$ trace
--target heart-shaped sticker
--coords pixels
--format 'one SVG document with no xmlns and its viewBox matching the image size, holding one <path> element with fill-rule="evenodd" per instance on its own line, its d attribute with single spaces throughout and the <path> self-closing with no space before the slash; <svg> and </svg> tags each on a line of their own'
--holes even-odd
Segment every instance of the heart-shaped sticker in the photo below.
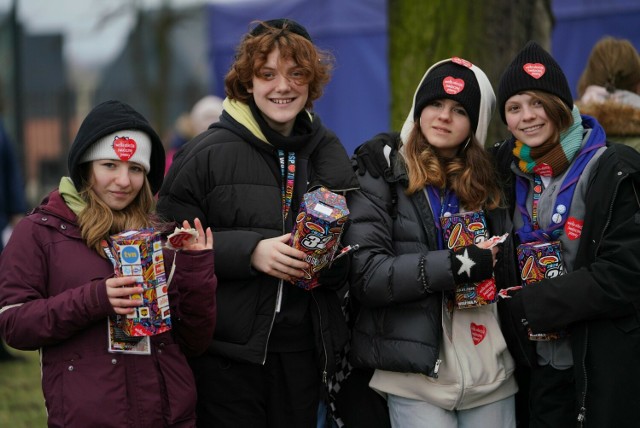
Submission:
<svg viewBox="0 0 640 428">
<path fill-rule="evenodd" d="M 574 240 L 580 237 L 583 228 L 584 220 L 579 220 L 573 217 L 569 217 L 565 225 L 565 231 L 569 239 Z"/>
<path fill-rule="evenodd" d="M 534 78 L 537 79 L 541 78 L 545 73 L 546 69 L 544 65 L 540 63 L 528 63 L 523 66 L 523 70 L 528 74 Z"/>
<path fill-rule="evenodd" d="M 115 136 L 113 143 L 113 149 L 117 156 L 123 161 L 127 161 L 135 154 L 137 147 L 136 141 L 131 138 L 124 136 L 123 137 Z"/>
<path fill-rule="evenodd" d="M 472 322 L 470 325 L 470 329 L 474 345 L 478 345 L 486 336 L 487 328 L 483 325 L 479 325 Z"/>
<path fill-rule="evenodd" d="M 460 93 L 464 88 L 465 84 L 464 80 L 455 78 L 451 76 L 447 76 L 442 82 L 444 90 L 447 94 L 454 95 Z"/>
<path fill-rule="evenodd" d="M 477 289 L 478 295 L 487 301 L 493 301 L 495 297 L 496 289 L 495 279 L 491 278 L 481 282 L 477 285 Z"/>
<path fill-rule="evenodd" d="M 453 57 L 451 60 L 451 62 L 461 65 L 465 67 L 470 68 L 472 67 L 472 63 L 462 58 L 457 57 Z"/>
</svg>

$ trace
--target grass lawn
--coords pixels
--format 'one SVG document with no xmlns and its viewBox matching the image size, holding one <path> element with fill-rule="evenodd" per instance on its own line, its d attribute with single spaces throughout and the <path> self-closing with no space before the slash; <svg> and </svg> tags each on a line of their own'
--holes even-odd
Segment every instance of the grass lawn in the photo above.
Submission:
<svg viewBox="0 0 640 428">
<path fill-rule="evenodd" d="M 21 359 L 7 362 L 0 362 L 0 427 L 23 428 L 33 428 L 46 427 L 46 412 L 41 387 L 39 357 L 38 352 L 23 352 L 11 349 L 11 353 L 22 358 Z"/>
</svg>

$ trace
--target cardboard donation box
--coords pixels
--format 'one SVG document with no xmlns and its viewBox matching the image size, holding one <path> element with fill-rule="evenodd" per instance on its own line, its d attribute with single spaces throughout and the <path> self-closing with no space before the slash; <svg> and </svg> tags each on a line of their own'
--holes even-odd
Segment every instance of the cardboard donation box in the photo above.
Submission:
<svg viewBox="0 0 640 428">
<path fill-rule="evenodd" d="M 293 229 L 290 242 L 291 246 L 306 253 L 305 261 L 311 266 L 304 271 L 304 276 L 296 282 L 296 286 L 309 290 L 318 286 L 318 272 L 329 265 L 335 255 L 341 235 L 349 214 L 344 196 L 332 192 L 323 187 L 312 192 L 306 193 L 303 198 Z"/>
<path fill-rule="evenodd" d="M 110 246 L 114 259 L 114 270 L 117 277 L 130 276 L 136 277 L 136 284 L 143 287 L 143 294 L 135 294 L 130 298 L 143 300 L 143 305 L 134 308 L 135 312 L 124 317 L 119 317 L 119 326 L 128 336 L 151 336 L 167 331 L 171 329 L 168 289 L 165 273 L 161 234 L 151 229 L 128 231 L 111 236 Z"/>
<path fill-rule="evenodd" d="M 464 247 L 482 242 L 488 239 L 488 232 L 485 217 L 482 211 L 476 212 L 463 212 L 440 218 L 443 235 L 443 240 L 445 247 L 454 251 Z M 497 298 L 495 279 L 493 277 L 477 283 L 470 283 L 458 286 L 455 292 L 455 304 L 458 309 L 477 307 L 495 302 Z"/>
<path fill-rule="evenodd" d="M 561 245 L 559 241 L 553 241 L 551 242 L 535 242 L 522 244 L 517 247 L 517 254 L 520 274 L 521 276 L 522 286 L 529 286 L 547 278 L 553 278 L 561 275 L 565 273 L 564 265 L 562 260 Z M 562 331 L 549 333 L 533 333 L 530 329 L 529 334 L 529 339 L 536 341 L 545 341 L 554 340 L 566 336 L 566 332 Z"/>
</svg>

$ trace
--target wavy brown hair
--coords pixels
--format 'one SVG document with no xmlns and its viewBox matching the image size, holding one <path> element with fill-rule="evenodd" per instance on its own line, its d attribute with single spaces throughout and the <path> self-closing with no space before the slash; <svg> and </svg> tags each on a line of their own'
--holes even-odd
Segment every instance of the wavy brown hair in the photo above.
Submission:
<svg viewBox="0 0 640 428">
<path fill-rule="evenodd" d="M 108 239 L 111 235 L 128 230 L 160 226 L 160 222 L 153 213 L 155 206 L 155 200 L 147 177 L 145 174 L 143 186 L 134 200 L 122 210 L 114 211 L 101 200 L 93 190 L 92 161 L 80 165 L 82 181 L 78 192 L 87 205 L 78 215 L 78 221 L 82 237 L 88 246 L 96 251 L 100 256 L 105 257 L 101 242 Z"/>
<path fill-rule="evenodd" d="M 293 60 L 298 66 L 303 76 L 297 83 L 309 85 L 309 94 L 305 108 L 312 108 L 313 102 L 321 97 L 324 87 L 331 78 L 334 58 L 329 52 L 318 49 L 311 41 L 287 29 L 287 23 L 282 29 L 272 27 L 262 21 L 259 25 L 265 26 L 266 30 L 258 35 L 247 34 L 236 49 L 235 60 L 225 78 L 225 92 L 228 98 L 246 103 L 253 97 L 247 90 L 252 88 L 252 77 L 259 77 L 259 72 L 266 62 L 268 56 L 275 48 L 279 49 L 281 58 Z"/>
<path fill-rule="evenodd" d="M 463 207 L 468 210 L 491 209 L 499 207 L 503 198 L 495 172 L 495 166 L 490 156 L 481 146 L 473 134 L 469 135 L 470 141 L 466 148 L 462 144 L 456 156 L 450 159 L 446 159 L 438 156 L 422 133 L 419 122 L 416 121 L 404 147 L 404 160 L 407 167 L 409 182 L 406 194 L 412 194 L 423 189 L 426 185 L 432 185 L 440 189 L 447 187 L 454 191 Z"/>
</svg>

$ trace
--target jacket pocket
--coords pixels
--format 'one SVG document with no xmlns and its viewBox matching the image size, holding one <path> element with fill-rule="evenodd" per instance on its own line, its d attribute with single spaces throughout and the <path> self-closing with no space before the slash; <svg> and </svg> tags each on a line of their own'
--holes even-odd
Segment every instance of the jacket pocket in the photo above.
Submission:
<svg viewBox="0 0 640 428">
<path fill-rule="evenodd" d="M 166 424 L 174 424 L 178 422 L 192 419 L 195 420 L 196 392 L 196 386 L 193 374 L 185 358 L 177 344 L 167 344 L 161 348 L 161 352 L 158 353 L 158 361 L 160 369 L 160 374 L 164 392 L 163 401 L 165 420 Z"/>
<path fill-rule="evenodd" d="M 62 379 L 60 394 L 51 394 L 45 397 L 48 408 L 61 409 L 64 422 L 64 426 L 74 427 L 89 426 L 128 426 L 127 417 L 129 410 L 126 383 L 126 370 L 119 360 L 118 355 L 94 355 L 89 358 L 79 358 L 52 364 L 53 371 L 60 371 Z"/>
</svg>

